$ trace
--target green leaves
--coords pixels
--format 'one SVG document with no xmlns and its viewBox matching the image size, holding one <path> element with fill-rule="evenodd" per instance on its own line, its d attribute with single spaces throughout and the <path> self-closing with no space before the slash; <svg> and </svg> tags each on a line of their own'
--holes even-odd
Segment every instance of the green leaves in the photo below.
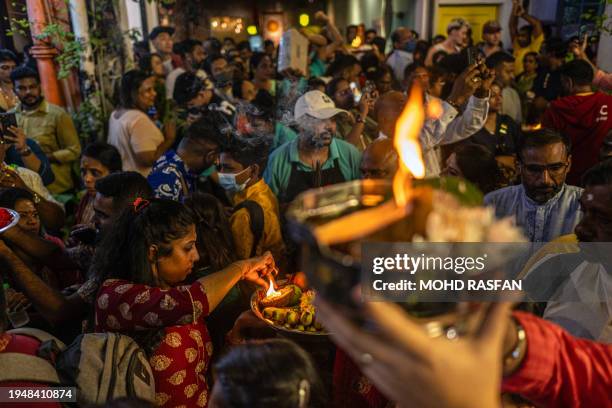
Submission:
<svg viewBox="0 0 612 408">
<path fill-rule="evenodd" d="M 71 31 L 65 29 L 63 25 L 56 23 L 51 23 L 44 27 L 43 31 L 39 34 L 35 36 L 36 39 L 47 42 L 55 46 L 59 52 L 55 59 L 58 64 L 60 69 L 57 78 L 62 79 L 68 77 L 73 69 L 79 69 L 81 56 L 84 51 L 85 47 L 81 40 L 77 39 Z"/>
</svg>

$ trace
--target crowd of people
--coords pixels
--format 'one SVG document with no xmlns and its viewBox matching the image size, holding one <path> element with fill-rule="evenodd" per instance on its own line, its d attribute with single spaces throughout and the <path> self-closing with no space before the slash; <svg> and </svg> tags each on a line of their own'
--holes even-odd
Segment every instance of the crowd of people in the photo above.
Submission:
<svg viewBox="0 0 612 408">
<path fill-rule="evenodd" d="M 428 40 L 406 27 L 397 28 L 387 40 L 371 29 L 361 34 L 354 25 L 347 28 L 345 37 L 324 12 L 314 15 L 318 30 L 300 29 L 310 44 L 307 73 L 292 68 L 277 72 L 278 48 L 271 40 L 255 51 L 247 40 L 236 44 L 232 38 L 176 41 L 172 26 L 154 27 L 146 42 L 134 44 L 137 67 L 123 74 L 105 134 L 92 141 L 78 134 L 70 114 L 45 99 L 36 67 L 23 62 L 11 50 L 0 50 L 0 107 L 2 114 L 0 205 L 21 215 L 18 224 L 0 234 L 0 359 L 19 353 L 43 359 L 41 332 L 52 334 L 57 341 L 85 350 L 89 333 L 125 336 L 147 357 L 140 381 L 152 387 L 155 406 L 264 407 L 385 407 L 392 401 L 402 406 L 439 407 L 498 406 L 504 392 L 504 406 L 609 406 L 612 380 L 612 316 L 610 271 L 589 275 L 582 267 L 568 272 L 554 299 L 537 314 L 514 311 L 506 303 L 489 306 L 476 335 L 455 341 L 428 338 L 395 304 L 365 304 L 363 312 L 379 325 L 379 337 L 358 326 L 324 298 L 316 306 L 339 351 L 330 385 L 307 353 L 290 340 L 250 340 L 247 328 L 261 326 L 248 307 L 255 287 L 269 287 L 270 276 L 285 276 L 298 282 L 297 248 L 285 231 L 285 214 L 290 203 L 305 190 L 361 179 L 392 179 L 400 163 L 393 141 L 395 126 L 412 88 L 421 91 L 425 106 L 439 106 L 440 113 L 427 116 L 419 136 L 427 178 L 455 176 L 475 184 L 499 218 L 512 217 L 529 242 L 612 242 L 612 75 L 597 68 L 595 46 L 588 37 L 563 40 L 550 33 L 516 1 L 509 22 L 488 21 L 482 28 L 482 43 L 474 44 L 470 24 L 459 17 L 449 22 L 445 35 Z M 87 402 L 111 406 L 148 406 L 134 385 Z M 13 369 L 7 376 L 0 373 L 0 386 L 27 386 L 53 383 Z M 563 302 L 569 285 L 586 300 L 580 304 Z M 507 29 L 513 44 L 501 44 L 501 33 Z M 364 41 L 354 48 L 357 35 Z"/>
</svg>

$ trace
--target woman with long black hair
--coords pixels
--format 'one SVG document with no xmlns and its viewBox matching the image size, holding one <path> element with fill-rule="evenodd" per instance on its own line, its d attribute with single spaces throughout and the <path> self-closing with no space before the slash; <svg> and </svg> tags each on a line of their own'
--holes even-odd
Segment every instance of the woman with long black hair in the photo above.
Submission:
<svg viewBox="0 0 612 408">
<path fill-rule="evenodd" d="M 156 403 L 160 406 L 206 406 L 209 397 L 206 375 L 212 353 L 212 345 L 204 319 L 221 301 L 230 289 L 240 280 L 247 280 L 262 286 L 268 286 L 263 277 L 275 269 L 274 261 L 270 255 L 233 263 L 220 271 L 201 278 L 190 285 L 182 284 L 193 269 L 199 258 L 197 247 L 196 216 L 190 209 L 177 202 L 166 200 L 148 200 L 137 199 L 132 206 L 124 211 L 113 228 L 104 238 L 95 255 L 94 266 L 99 273 L 102 283 L 96 302 L 96 327 L 98 331 L 113 331 L 126 333 L 134 337 L 147 350 L 156 381 Z"/>
<path fill-rule="evenodd" d="M 136 171 L 147 177 L 154 162 L 172 146 L 176 137 L 176 125 L 173 121 L 169 121 L 165 124 L 162 132 L 149 117 L 146 112 L 154 105 L 157 93 L 155 89 L 155 77 L 139 70 L 132 70 L 124 74 L 121 80 L 120 97 L 119 107 L 112 112 L 109 120 L 108 143 L 115 146 L 119 151 L 122 159 L 124 171 Z"/>
</svg>

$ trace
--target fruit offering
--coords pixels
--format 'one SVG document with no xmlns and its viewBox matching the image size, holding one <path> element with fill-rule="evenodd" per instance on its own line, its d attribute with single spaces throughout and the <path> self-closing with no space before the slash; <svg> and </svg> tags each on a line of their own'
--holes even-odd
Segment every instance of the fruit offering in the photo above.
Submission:
<svg viewBox="0 0 612 408">
<path fill-rule="evenodd" d="M 265 298 L 260 301 L 263 317 L 269 320 L 274 324 L 289 330 L 293 330 L 312 333 L 323 333 L 324 330 L 321 324 L 316 320 L 316 307 L 312 304 L 316 293 L 312 290 L 308 290 L 302 293 L 300 289 L 294 285 L 289 285 L 279 290 L 283 294 L 275 297 L 274 302 L 270 302 L 271 299 Z M 301 295 L 296 299 L 295 297 L 298 292 Z M 282 290 L 293 287 L 285 291 Z M 269 301 L 264 303 L 264 299 Z M 280 299 L 282 295 L 282 302 Z"/>
</svg>

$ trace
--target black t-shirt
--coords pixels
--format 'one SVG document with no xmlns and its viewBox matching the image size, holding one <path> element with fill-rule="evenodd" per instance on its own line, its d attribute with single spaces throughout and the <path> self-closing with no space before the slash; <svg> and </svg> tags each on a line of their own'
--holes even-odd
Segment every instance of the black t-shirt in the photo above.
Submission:
<svg viewBox="0 0 612 408">
<path fill-rule="evenodd" d="M 518 144 L 520 136 L 520 128 L 516 122 L 510 117 L 508 115 L 498 114 L 497 117 L 496 130 L 495 134 L 491 134 L 484 127 L 472 136 L 469 138 L 470 142 L 480 144 L 484 146 L 496 156 L 515 155 L 517 152 Z"/>
<path fill-rule="evenodd" d="M 533 90 L 536 96 L 544 97 L 548 101 L 556 100 L 561 94 L 562 89 L 561 82 L 561 75 L 559 70 L 553 71 L 549 69 L 540 70 L 533 83 Z"/>
</svg>

